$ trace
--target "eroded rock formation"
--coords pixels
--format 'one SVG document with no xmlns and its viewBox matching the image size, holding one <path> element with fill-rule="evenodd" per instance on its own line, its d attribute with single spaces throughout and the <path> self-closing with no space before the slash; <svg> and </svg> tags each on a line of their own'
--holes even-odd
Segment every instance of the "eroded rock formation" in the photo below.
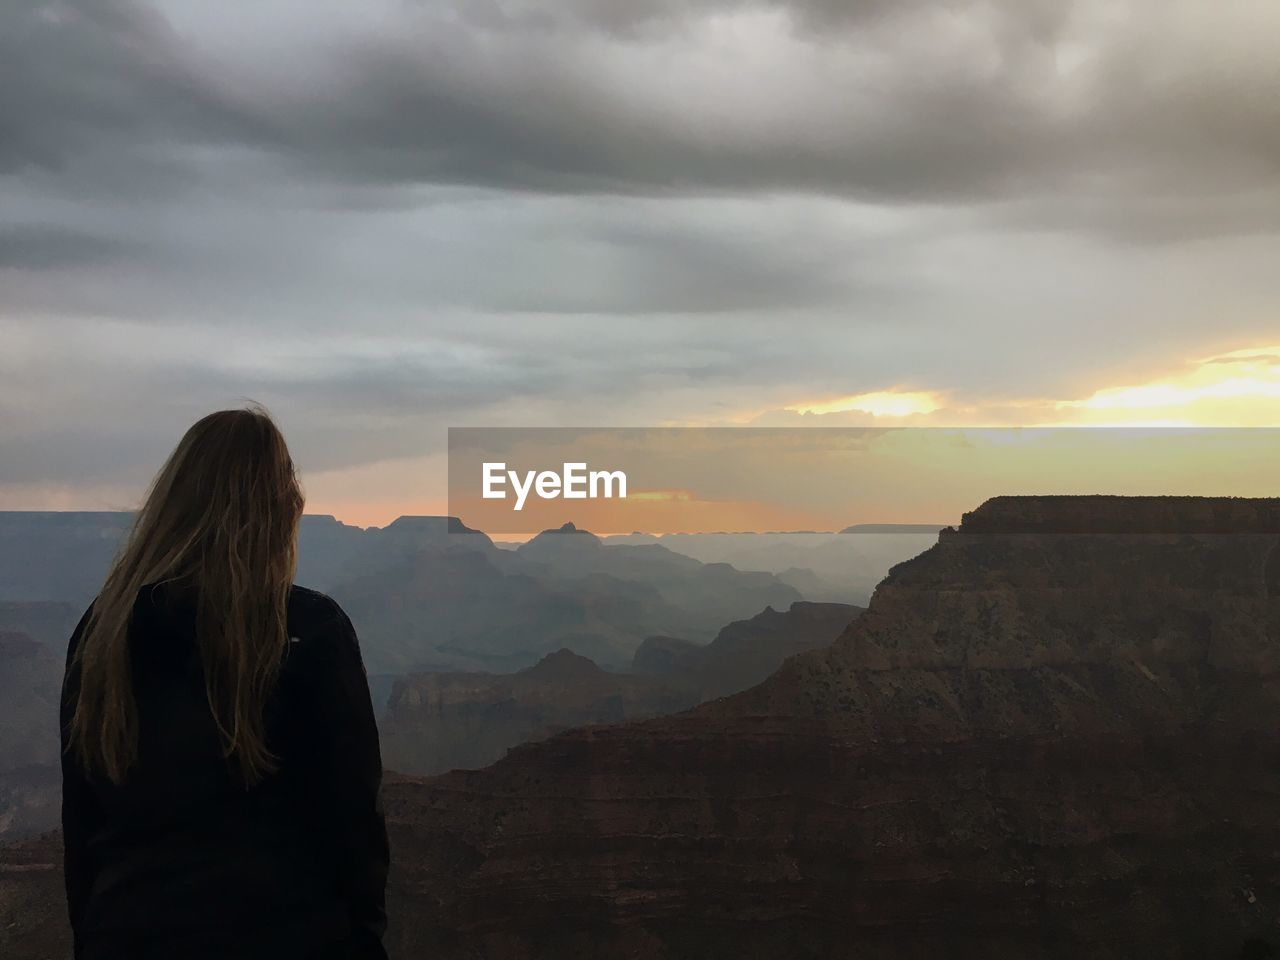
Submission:
<svg viewBox="0 0 1280 960">
<path fill-rule="evenodd" d="M 833 647 L 791 659 L 764 685 L 676 717 L 573 732 L 521 748 L 487 770 L 394 785 L 388 793 L 402 859 L 395 941 L 403 956 L 434 951 L 438 956 L 865 957 L 1238 957 L 1280 933 L 1280 577 L 1279 501 L 1178 501 L 1001 498 L 985 504 L 926 553 L 893 569 L 866 611 Z M 1126 533 L 1107 533 L 1120 516 Z"/>
<path fill-rule="evenodd" d="M 534 666 L 513 674 L 461 673 L 419 673 L 395 682 L 381 726 L 384 761 L 393 769 L 429 774 L 456 768 L 480 768 L 500 758 L 511 747 L 574 727 L 648 717 L 677 711 L 695 704 L 683 687 L 677 687 L 656 678 L 606 672 L 589 659 L 564 649 L 548 655 Z"/>
<path fill-rule="evenodd" d="M 864 608 L 846 604 L 797 601 L 784 611 L 768 608 L 751 618 L 730 623 L 722 629 L 710 644 L 698 645 L 668 637 L 648 637 L 637 650 L 632 666 L 635 672 L 665 677 L 670 683 L 690 689 L 692 703 L 698 703 L 744 690 L 764 680 L 790 656 L 830 645 Z"/>
<path fill-rule="evenodd" d="M 435 672 L 412 675 L 395 681 L 380 725 L 385 763 L 398 771 L 429 775 L 455 768 L 477 768 L 499 759 L 509 748 L 574 727 L 650 717 L 677 712 L 714 697 L 742 690 L 765 679 L 791 654 L 831 643 L 862 609 L 851 605 L 796 602 L 785 613 L 768 608 L 754 617 L 726 625 L 713 642 L 703 645 L 660 637 L 649 638 L 641 645 L 632 674 L 604 671 L 591 660 L 566 649 L 548 655 L 535 666 L 510 674 Z"/>
</svg>

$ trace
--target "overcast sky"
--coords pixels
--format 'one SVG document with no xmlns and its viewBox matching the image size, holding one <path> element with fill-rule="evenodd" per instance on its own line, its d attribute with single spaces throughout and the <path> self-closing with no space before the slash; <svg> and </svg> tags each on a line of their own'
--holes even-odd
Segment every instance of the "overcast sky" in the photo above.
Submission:
<svg viewBox="0 0 1280 960">
<path fill-rule="evenodd" d="M 439 509 L 448 425 L 632 425 L 815 422 L 1151 422 L 1280 423 L 1280 5 L 1262 0 L 951 0 L 451 0 L 251 3 L 7 2 L 0 16 L 0 508 L 128 507 L 188 423 L 207 410 L 253 397 L 277 413 L 305 470 L 313 508 L 365 523 Z"/>
</svg>

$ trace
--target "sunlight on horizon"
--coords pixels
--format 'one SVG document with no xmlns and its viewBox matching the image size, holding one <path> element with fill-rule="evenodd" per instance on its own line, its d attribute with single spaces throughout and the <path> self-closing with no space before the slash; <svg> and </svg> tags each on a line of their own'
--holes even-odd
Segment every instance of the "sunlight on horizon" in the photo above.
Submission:
<svg viewBox="0 0 1280 960">
<path fill-rule="evenodd" d="M 788 412 L 818 415 L 851 412 L 859 412 L 879 416 L 900 417 L 931 413 L 944 407 L 940 393 L 929 391 L 908 391 L 882 390 L 837 398 L 832 400 L 796 404 L 785 407 Z"/>
<path fill-rule="evenodd" d="M 1188 361 L 1186 368 L 1147 381 L 1099 387 L 1087 396 L 1067 399 L 1050 397 L 993 398 L 981 403 L 968 403 L 941 390 L 899 390 L 892 388 L 829 399 L 802 401 L 734 420 L 743 423 L 807 426 L 886 425 L 885 420 L 913 426 L 1074 427 L 1280 427 L 1280 345 L 1240 349 Z"/>
<path fill-rule="evenodd" d="M 1073 399 L 1041 398 L 998 399 L 977 405 L 939 390 L 876 390 L 829 399 L 796 402 L 781 409 L 795 426 L 1026 427 L 1193 428 L 1280 427 L 1280 346 L 1261 346 L 1205 355 L 1188 361 L 1184 368 L 1149 380 L 1101 387 L 1085 397 Z M 385 525 L 398 516 L 447 512 L 442 463 L 438 456 L 401 462 L 404 473 L 392 462 L 357 466 L 310 477 L 315 494 L 307 506 L 359 525 Z M 681 494 L 668 490 L 637 491 L 635 499 L 656 500 L 679 499 Z M 377 490 L 381 495 L 373 499 L 362 494 Z"/>
<path fill-rule="evenodd" d="M 883 389 L 774 407 L 772 412 L 755 412 L 749 419 L 719 418 L 719 426 L 975 428 L 986 427 L 1255 428 L 1280 426 L 1280 348 L 1278 344 L 1202 354 L 1161 375 L 1098 387 L 1091 393 L 1071 399 L 1047 397 L 987 398 L 979 402 L 949 391 Z M 347 523 L 362 526 L 384 526 L 402 515 L 440 515 L 447 512 L 446 456 L 440 452 L 312 472 L 300 462 L 308 492 L 307 513 L 330 514 Z M 133 509 L 141 492 L 117 484 L 90 491 L 25 487 L 0 499 L 0 509 L 71 510 Z M 697 499 L 688 493 L 657 487 L 635 493 L 635 500 Z"/>
<path fill-rule="evenodd" d="M 1073 414 L 1060 425 L 1113 426 L 1157 426 L 1255 427 L 1280 425 L 1280 347 L 1271 346 L 1238 350 L 1193 361 L 1193 369 L 1149 382 L 1103 388 L 1082 400 L 1057 401 L 1054 409 Z"/>
</svg>

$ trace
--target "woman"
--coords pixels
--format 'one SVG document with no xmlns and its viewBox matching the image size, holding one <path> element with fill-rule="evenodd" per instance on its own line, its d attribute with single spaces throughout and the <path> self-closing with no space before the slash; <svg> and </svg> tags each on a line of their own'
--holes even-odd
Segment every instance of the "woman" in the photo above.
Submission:
<svg viewBox="0 0 1280 960">
<path fill-rule="evenodd" d="M 369 689 L 354 630 L 341 608 L 326 596 L 292 585 L 296 562 L 296 536 L 304 501 L 284 439 L 265 411 L 255 409 L 215 412 L 191 426 L 154 481 L 126 544 L 70 641 L 62 701 L 65 876 L 77 960 L 145 960 L 149 958 L 382 958 L 388 845 L 379 796 L 381 760 Z"/>
</svg>

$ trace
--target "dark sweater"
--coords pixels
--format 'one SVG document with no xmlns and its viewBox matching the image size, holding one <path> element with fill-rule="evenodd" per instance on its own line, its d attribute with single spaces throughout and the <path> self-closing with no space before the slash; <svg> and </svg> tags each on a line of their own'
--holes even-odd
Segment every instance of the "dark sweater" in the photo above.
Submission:
<svg viewBox="0 0 1280 960">
<path fill-rule="evenodd" d="M 342 608 L 322 594 L 294 586 L 288 604 L 289 650 L 266 712 L 267 743 L 278 760 L 278 771 L 248 790 L 225 759 L 208 703 L 196 640 L 194 607 L 162 588 L 143 588 L 135 607 L 129 638 L 140 730 L 138 762 L 121 785 L 86 775 L 66 749 L 67 729 L 78 692 L 78 671 L 71 663 L 89 612 L 71 636 L 63 695 L 63 817 L 67 897 L 77 960 L 168 958 L 351 958 L 383 960 L 384 895 L 389 853 L 379 793 L 382 769 L 373 709 L 355 632 Z"/>
</svg>

